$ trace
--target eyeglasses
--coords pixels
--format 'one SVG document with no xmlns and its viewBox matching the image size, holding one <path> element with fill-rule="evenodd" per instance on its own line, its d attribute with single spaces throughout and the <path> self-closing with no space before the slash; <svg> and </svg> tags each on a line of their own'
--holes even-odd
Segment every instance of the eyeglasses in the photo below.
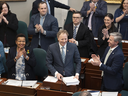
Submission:
<svg viewBox="0 0 128 96">
<path fill-rule="evenodd" d="M 82 17 L 80 17 L 73 17 L 73 19 L 78 19 Z"/>
</svg>

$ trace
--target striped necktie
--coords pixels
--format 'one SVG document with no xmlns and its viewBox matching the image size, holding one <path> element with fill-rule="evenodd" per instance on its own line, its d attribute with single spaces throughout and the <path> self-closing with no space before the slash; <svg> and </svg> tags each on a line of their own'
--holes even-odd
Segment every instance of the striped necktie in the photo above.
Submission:
<svg viewBox="0 0 128 96">
<path fill-rule="evenodd" d="M 76 39 L 76 30 L 77 26 L 75 26 L 73 33 L 73 38 Z"/>
<path fill-rule="evenodd" d="M 61 47 L 62 51 L 61 53 L 62 57 L 63 63 L 65 63 L 65 57 L 64 46 Z"/>
</svg>

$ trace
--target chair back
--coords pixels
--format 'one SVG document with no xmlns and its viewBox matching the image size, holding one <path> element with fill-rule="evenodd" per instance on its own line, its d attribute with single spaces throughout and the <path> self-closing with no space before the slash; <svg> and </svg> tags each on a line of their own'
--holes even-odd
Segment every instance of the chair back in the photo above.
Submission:
<svg viewBox="0 0 128 96">
<path fill-rule="evenodd" d="M 18 27 L 17 34 L 21 33 L 25 35 L 26 39 L 26 45 L 28 41 L 28 35 L 27 28 L 27 24 L 26 23 L 22 21 L 18 21 Z"/>
<path fill-rule="evenodd" d="M 71 96 L 80 96 L 78 95 L 82 92 L 80 91 L 81 92 L 76 92 Z"/>
<path fill-rule="evenodd" d="M 126 62 L 123 70 L 123 74 L 124 84 L 124 88 L 122 89 L 127 90 L 128 90 L 128 62 Z"/>
<path fill-rule="evenodd" d="M 122 50 L 122 42 L 121 42 L 117 45 L 119 45 Z"/>
<path fill-rule="evenodd" d="M 29 16 L 29 22 L 30 22 L 32 14 L 32 10 L 31 9 Z"/>
<path fill-rule="evenodd" d="M 34 68 L 35 75 L 41 77 L 41 78 L 45 78 L 48 74 L 48 69 L 46 65 L 46 51 L 40 48 L 34 48 L 33 50 L 36 60 L 36 66 Z"/>
<path fill-rule="evenodd" d="M 72 22 L 72 18 L 73 12 L 72 11 L 68 11 L 67 18 L 66 18 L 64 26 Z"/>
</svg>

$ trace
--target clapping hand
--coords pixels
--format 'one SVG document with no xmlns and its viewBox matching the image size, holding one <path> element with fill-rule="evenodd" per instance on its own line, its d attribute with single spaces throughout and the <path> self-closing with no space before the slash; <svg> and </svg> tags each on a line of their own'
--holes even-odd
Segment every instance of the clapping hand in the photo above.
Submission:
<svg viewBox="0 0 128 96">
<path fill-rule="evenodd" d="M 95 66 L 99 66 L 101 63 L 99 55 L 97 56 L 94 54 L 91 55 L 91 56 L 93 60 L 92 59 L 91 64 Z"/>
<path fill-rule="evenodd" d="M 6 24 L 8 24 L 9 23 L 7 19 L 3 16 L 3 19 Z"/>
</svg>

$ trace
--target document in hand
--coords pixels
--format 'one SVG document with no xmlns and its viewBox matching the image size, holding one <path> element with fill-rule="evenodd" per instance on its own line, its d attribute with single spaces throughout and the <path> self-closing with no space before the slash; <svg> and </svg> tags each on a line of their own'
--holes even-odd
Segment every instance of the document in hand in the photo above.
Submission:
<svg viewBox="0 0 128 96">
<path fill-rule="evenodd" d="M 102 96 L 118 96 L 118 92 L 102 92 Z"/>
<path fill-rule="evenodd" d="M 72 76 L 68 77 L 63 77 L 62 81 L 63 79 L 63 81 L 67 86 L 72 85 L 79 85 L 80 81 L 77 79 L 73 77 L 75 76 Z"/>
</svg>

